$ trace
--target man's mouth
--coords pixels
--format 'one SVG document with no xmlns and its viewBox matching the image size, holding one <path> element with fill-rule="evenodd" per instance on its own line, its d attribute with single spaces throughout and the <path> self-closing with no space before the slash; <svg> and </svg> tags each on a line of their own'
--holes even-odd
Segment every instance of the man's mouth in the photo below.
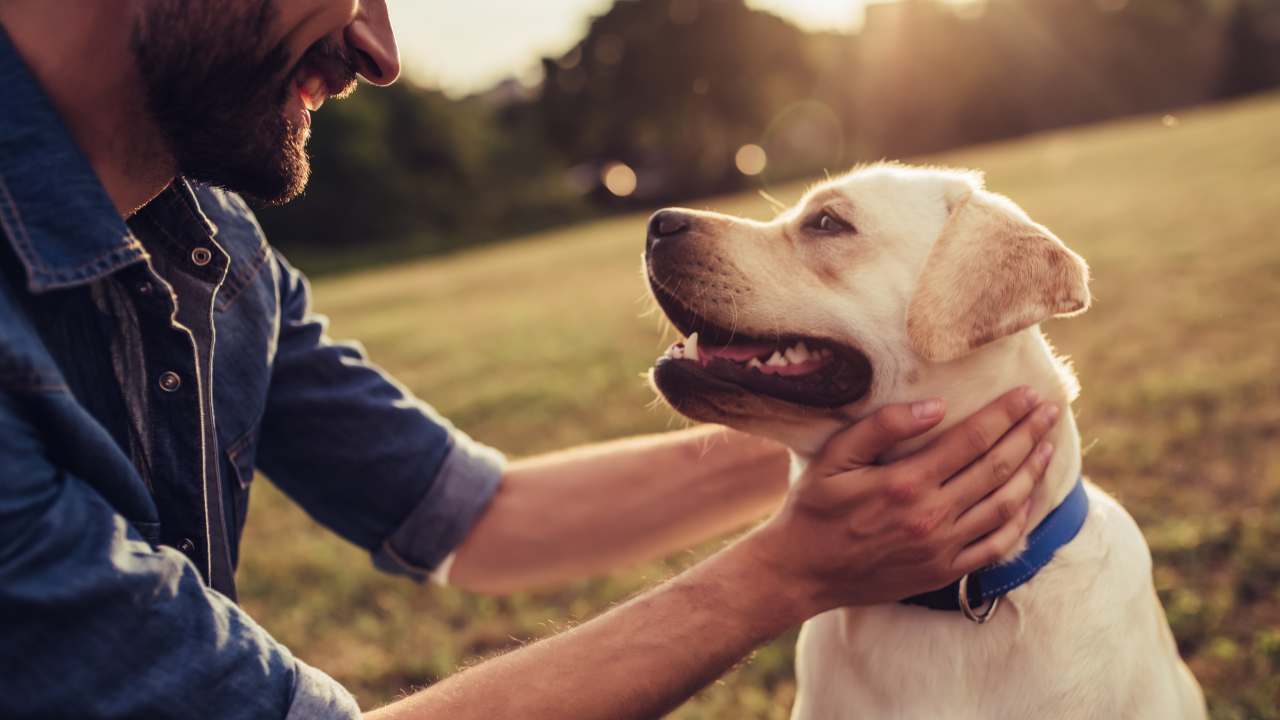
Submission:
<svg viewBox="0 0 1280 720">
<path fill-rule="evenodd" d="M 305 108 L 311 112 L 317 111 L 321 108 L 328 96 L 328 88 L 324 78 L 317 74 L 304 73 L 304 71 L 300 71 L 299 76 L 295 78 L 294 86 Z"/>
<path fill-rule="evenodd" d="M 804 406 L 827 408 L 840 407 L 861 399 L 870 389 L 872 370 L 868 358 L 860 351 L 829 339 L 801 334 L 781 334 L 771 339 L 749 336 L 739 332 L 725 330 L 692 311 L 670 295 L 655 287 L 655 295 L 673 323 L 685 338 L 671 345 L 655 365 L 656 378 L 661 389 L 664 379 L 677 379 L 680 387 L 733 388 Z"/>
<path fill-rule="evenodd" d="M 344 97 L 354 90 L 357 71 L 341 47 L 327 40 L 318 42 L 307 51 L 292 74 L 292 88 L 304 109 L 309 112 L 318 111 L 329 97 Z"/>
</svg>

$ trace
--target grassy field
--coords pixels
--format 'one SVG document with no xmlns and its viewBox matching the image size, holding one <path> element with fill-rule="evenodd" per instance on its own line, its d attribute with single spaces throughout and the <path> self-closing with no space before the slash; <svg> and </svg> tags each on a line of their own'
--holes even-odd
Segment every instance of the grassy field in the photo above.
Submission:
<svg viewBox="0 0 1280 720">
<path fill-rule="evenodd" d="M 1087 447 L 1086 469 L 1096 482 L 1119 497 L 1142 525 L 1155 555 L 1156 581 L 1183 653 L 1206 689 L 1214 718 L 1280 718 L 1280 358 L 1280 97 L 1047 135 L 925 159 L 986 170 L 989 187 L 1009 195 L 1091 261 L 1095 304 L 1090 314 L 1048 328 L 1059 349 L 1073 357 L 1085 391 L 1075 407 Z M 325 279 L 316 288 L 319 308 L 332 317 L 335 336 L 361 338 L 373 357 L 474 436 L 516 455 L 683 424 L 654 406 L 640 375 L 664 346 L 661 323 L 647 311 L 639 264 L 645 217 L 636 215 L 550 232 L 452 257 Z M 299 655 L 349 685 L 367 708 L 447 675 L 464 664 L 587 618 L 697 560 L 708 548 L 557 591 L 494 600 L 415 585 L 373 572 L 364 554 L 327 535 L 265 483 L 258 483 L 240 576 L 244 606 Z M 784 718 L 793 695 L 790 636 L 779 639 L 677 712 L 679 718 Z M 771 215 L 767 202 L 749 194 L 695 204 L 761 218 Z M 769 188 L 778 197 L 793 201 L 803 187 Z"/>
</svg>

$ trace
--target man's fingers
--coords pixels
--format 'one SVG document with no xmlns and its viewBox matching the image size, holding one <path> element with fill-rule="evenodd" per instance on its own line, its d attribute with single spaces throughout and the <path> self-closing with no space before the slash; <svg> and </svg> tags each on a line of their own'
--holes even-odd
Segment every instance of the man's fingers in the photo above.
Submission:
<svg viewBox="0 0 1280 720">
<path fill-rule="evenodd" d="M 1047 403 L 1037 408 L 1034 412 L 1022 419 L 1014 429 L 1006 434 L 993 449 L 944 485 L 944 493 L 957 509 L 962 513 L 999 488 L 1013 477 L 1017 469 L 1025 465 L 1028 458 L 1056 423 L 1060 414 L 1058 406 Z"/>
<path fill-rule="evenodd" d="M 915 454 L 913 461 L 919 465 L 932 481 L 941 484 L 991 449 L 1010 429 L 1032 410 L 1039 401 L 1039 395 L 1029 387 L 1019 387 L 1003 395 L 962 422 L 944 432 L 924 449 Z"/>
<path fill-rule="evenodd" d="M 884 407 L 832 438 L 821 452 L 819 461 L 826 470 L 833 474 L 872 464 L 882 454 L 895 444 L 923 433 L 940 422 L 944 415 L 944 404 L 939 398 L 907 404 L 897 404 Z"/>
<path fill-rule="evenodd" d="M 1008 482 L 980 502 L 961 514 L 955 522 L 955 531 L 960 542 L 967 545 L 1000 528 L 1016 518 L 1042 477 L 1052 456 L 1053 446 L 1046 442 L 1037 447 Z"/>
<path fill-rule="evenodd" d="M 993 564 L 1013 550 L 1026 528 L 1030 506 L 1029 501 L 1017 512 L 1014 518 L 992 533 L 962 550 L 953 562 L 952 571 L 961 575 L 973 572 Z"/>
</svg>

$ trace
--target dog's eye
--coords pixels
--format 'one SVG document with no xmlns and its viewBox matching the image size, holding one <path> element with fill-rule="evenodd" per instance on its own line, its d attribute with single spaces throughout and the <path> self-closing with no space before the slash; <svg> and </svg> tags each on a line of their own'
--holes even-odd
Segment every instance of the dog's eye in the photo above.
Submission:
<svg viewBox="0 0 1280 720">
<path fill-rule="evenodd" d="M 828 211 L 822 211 L 813 217 L 810 221 L 806 223 L 806 228 L 822 233 L 833 234 L 848 232 L 853 230 L 852 226 Z"/>
</svg>

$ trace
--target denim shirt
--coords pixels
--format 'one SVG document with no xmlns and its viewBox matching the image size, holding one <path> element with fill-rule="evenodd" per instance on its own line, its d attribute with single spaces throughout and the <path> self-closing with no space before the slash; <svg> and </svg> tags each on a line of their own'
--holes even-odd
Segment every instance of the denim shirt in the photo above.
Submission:
<svg viewBox="0 0 1280 720">
<path fill-rule="evenodd" d="M 326 527 L 370 552 L 377 567 L 421 579 L 442 563 L 467 533 L 498 487 L 502 455 L 473 442 L 368 361 L 359 346 L 329 341 L 324 319 L 313 314 L 307 281 L 267 243 L 252 213 L 235 194 L 180 179 L 125 223 L 39 85 L 0 28 L 0 718 L 355 718 L 360 714 L 353 698 L 330 678 L 295 658 L 236 606 L 234 575 L 255 467 Z"/>
</svg>

